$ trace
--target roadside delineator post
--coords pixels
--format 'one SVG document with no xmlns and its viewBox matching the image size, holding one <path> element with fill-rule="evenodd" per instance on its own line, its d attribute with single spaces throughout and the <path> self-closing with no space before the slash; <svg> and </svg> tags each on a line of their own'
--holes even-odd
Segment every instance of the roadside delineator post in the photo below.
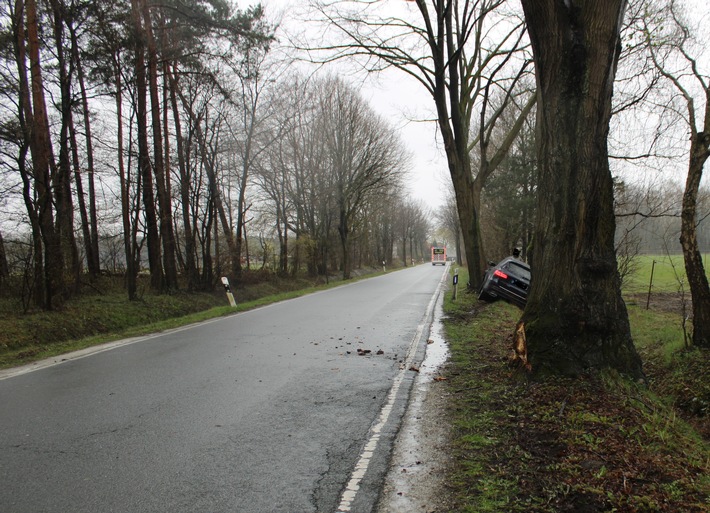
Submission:
<svg viewBox="0 0 710 513">
<path fill-rule="evenodd" d="M 221 280 L 224 286 L 226 294 L 231 306 L 236 308 L 237 305 L 229 283 L 229 281 L 227 277 L 222 277 Z"/>
<path fill-rule="evenodd" d="M 458 268 L 454 270 L 453 281 L 453 298 L 451 298 L 455 301 L 457 297 L 458 274 Z"/>
<path fill-rule="evenodd" d="M 648 293 L 646 306 L 646 310 L 650 310 L 649 309 L 653 279 L 656 261 L 655 258 L 652 262 L 652 267 L 651 271 L 650 278 Z"/>
</svg>

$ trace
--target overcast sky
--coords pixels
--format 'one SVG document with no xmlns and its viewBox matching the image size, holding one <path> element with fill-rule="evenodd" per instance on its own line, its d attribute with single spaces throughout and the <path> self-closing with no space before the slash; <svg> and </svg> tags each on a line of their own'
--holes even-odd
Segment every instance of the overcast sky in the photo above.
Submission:
<svg viewBox="0 0 710 513">
<path fill-rule="evenodd" d="M 450 182 L 445 156 L 437 135 L 435 121 L 423 121 L 434 117 L 433 100 L 423 86 L 399 70 L 389 70 L 376 74 L 366 75 L 362 73 L 345 77 L 349 81 L 354 82 L 363 96 L 377 112 L 397 130 L 412 156 L 412 165 L 407 186 L 413 198 L 421 201 L 432 209 L 442 204 Z M 270 19 L 285 11 L 283 26 L 286 31 L 297 18 L 295 12 L 307 5 L 307 0 L 261 0 Z M 330 67 L 331 72 L 337 72 L 337 67 Z"/>
<path fill-rule="evenodd" d="M 426 119 L 433 119 L 435 112 L 432 98 L 424 88 L 411 77 L 398 70 L 389 70 L 373 75 L 361 75 L 346 77 L 350 81 L 354 81 L 367 101 L 397 130 L 413 157 L 408 187 L 412 197 L 433 208 L 443 203 L 447 191 L 451 186 L 445 157 L 434 121 L 425 122 Z M 645 169 L 633 166 L 625 172 L 626 165 L 612 162 L 612 169 L 622 174 L 623 179 L 656 182 L 659 177 L 684 182 L 687 169 L 687 159 L 681 158 L 672 162 L 664 161 L 665 170 L 649 164 Z M 308 0 L 261 0 L 270 19 L 281 18 L 280 13 L 286 12 L 282 23 L 285 31 L 294 26 L 296 31 L 301 28 L 298 13 L 308 4 Z M 686 0 L 686 4 L 692 12 L 690 20 L 705 21 L 710 17 L 710 0 Z M 416 5 L 400 0 L 382 0 L 390 2 L 399 2 L 396 8 L 415 9 Z M 625 130 L 623 134 L 613 134 L 625 140 L 630 133 Z M 709 172 L 702 182 L 710 182 Z M 242 0 L 238 3 L 242 7 L 247 3 Z M 621 146 L 628 146 L 629 141 Z"/>
</svg>

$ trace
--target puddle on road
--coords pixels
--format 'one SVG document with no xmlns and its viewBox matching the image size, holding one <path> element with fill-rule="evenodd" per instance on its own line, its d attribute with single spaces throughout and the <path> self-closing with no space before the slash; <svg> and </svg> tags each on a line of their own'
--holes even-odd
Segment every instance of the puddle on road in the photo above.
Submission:
<svg viewBox="0 0 710 513">
<path fill-rule="evenodd" d="M 443 335 L 443 324 L 441 320 L 443 313 L 441 309 L 441 300 L 438 301 L 435 312 L 424 360 L 421 365 L 420 370 L 420 377 L 417 381 L 418 385 L 426 384 L 432 381 L 435 377 L 439 376 L 440 368 L 447 360 L 449 356 L 449 350 Z"/>
</svg>

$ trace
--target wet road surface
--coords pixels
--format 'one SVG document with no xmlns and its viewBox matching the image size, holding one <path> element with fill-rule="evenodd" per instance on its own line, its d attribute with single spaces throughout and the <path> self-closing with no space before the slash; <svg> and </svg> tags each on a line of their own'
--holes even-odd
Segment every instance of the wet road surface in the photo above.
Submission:
<svg viewBox="0 0 710 513">
<path fill-rule="evenodd" d="M 441 267 L 423 265 L 198 325 L 114 345 L 105 350 L 24 373 L 0 372 L 0 508 L 4 513 L 75 512 L 195 512 L 294 513 L 372 510 L 379 494 L 392 445 L 415 373 L 408 368 L 423 358 L 433 306 L 443 276 Z"/>
</svg>

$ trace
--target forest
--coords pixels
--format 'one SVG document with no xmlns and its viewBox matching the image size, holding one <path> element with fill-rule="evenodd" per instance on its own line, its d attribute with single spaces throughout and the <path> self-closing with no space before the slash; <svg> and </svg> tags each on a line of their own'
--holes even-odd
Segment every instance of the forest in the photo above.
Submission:
<svg viewBox="0 0 710 513">
<path fill-rule="evenodd" d="M 226 1 L 170 2 L 156 6 L 142 0 L 127 2 L 30 1 L 4 2 L 0 137 L 1 148 L 0 290 L 22 299 L 26 307 L 54 308 L 102 273 L 124 275 L 128 298 L 136 298 L 138 276 L 148 274 L 152 291 L 211 290 L 223 274 L 237 280 L 248 269 L 265 269 L 282 275 L 339 273 L 348 279 L 354 266 L 391 264 L 395 256 L 406 265 L 425 256 L 430 224 L 424 207 L 408 198 L 405 185 L 410 156 L 395 130 L 364 101 L 355 88 L 333 75 L 311 77 L 272 57 L 276 29 L 260 6 L 241 10 Z"/>
</svg>

